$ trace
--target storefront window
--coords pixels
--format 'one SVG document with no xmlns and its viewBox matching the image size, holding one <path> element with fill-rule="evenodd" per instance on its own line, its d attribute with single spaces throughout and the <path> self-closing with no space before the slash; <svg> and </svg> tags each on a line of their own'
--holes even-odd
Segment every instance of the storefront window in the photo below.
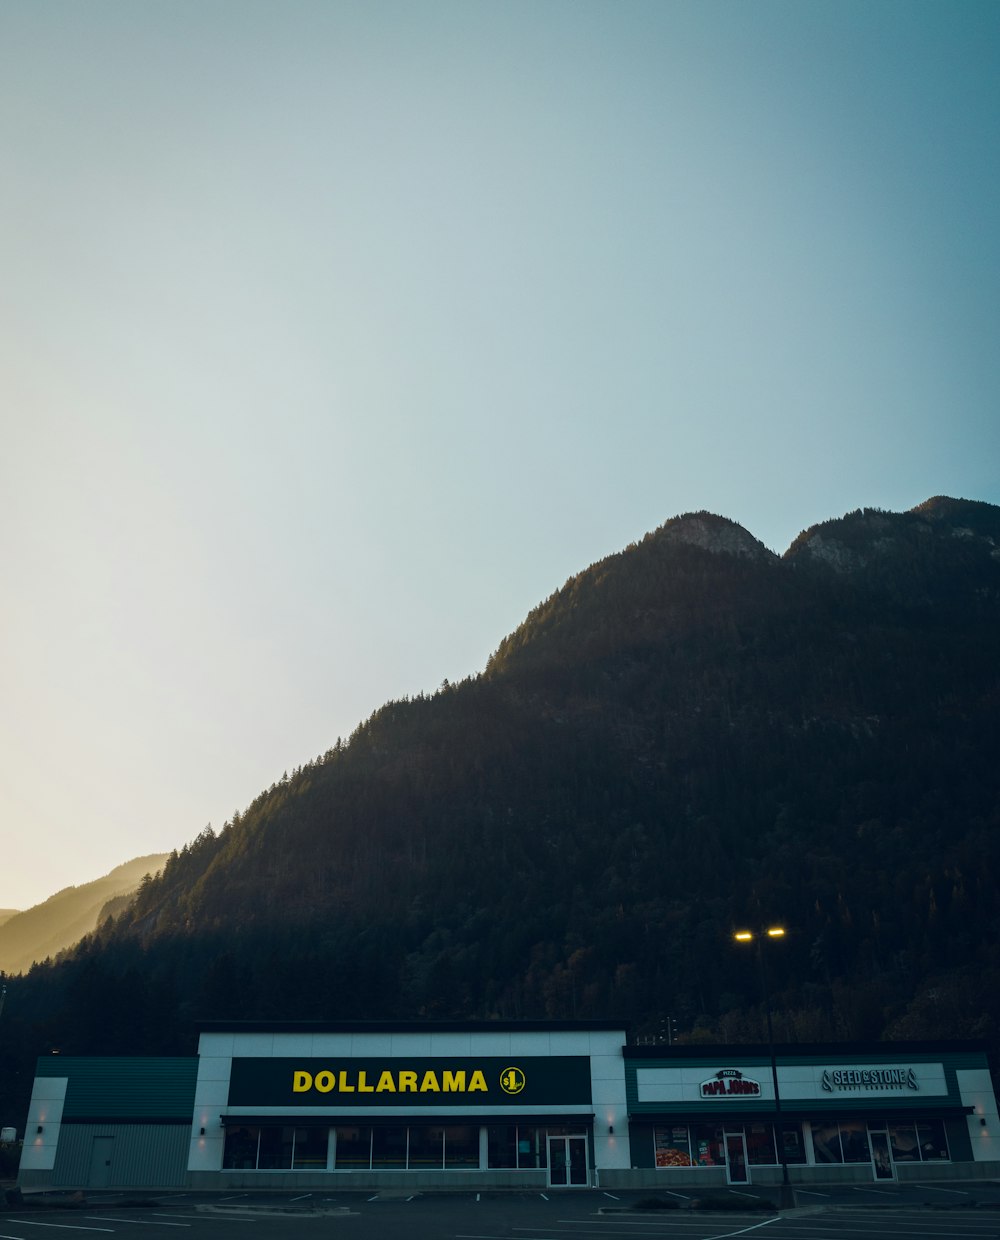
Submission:
<svg viewBox="0 0 1000 1240">
<path fill-rule="evenodd" d="M 335 1165 L 337 1170 L 350 1170 L 369 1169 L 371 1165 L 371 1152 L 372 1128 L 364 1126 L 355 1127 L 337 1127 L 336 1132 Z"/>
<path fill-rule="evenodd" d="M 654 1129 L 654 1146 L 655 1164 L 657 1168 L 690 1167 L 692 1163 L 688 1130 L 687 1126 L 674 1126 Z"/>
<path fill-rule="evenodd" d="M 897 1162 L 906 1161 L 920 1161 L 920 1154 L 915 1126 L 911 1124 L 889 1124 L 888 1131 L 893 1161 Z"/>
<path fill-rule="evenodd" d="M 242 1126 L 226 1129 L 223 1162 L 224 1169 L 242 1170 L 247 1169 L 255 1169 L 257 1165 L 257 1153 L 260 1131 L 257 1126 Z"/>
<path fill-rule="evenodd" d="M 813 1124 L 813 1142 L 816 1163 L 844 1162 L 849 1163 L 867 1163 L 872 1157 L 867 1124 L 863 1120 L 845 1121 L 839 1123 Z M 943 1122 L 932 1120 L 916 1124 L 900 1123 L 887 1125 L 893 1162 L 901 1162 L 947 1160 L 949 1156 Z"/>
<path fill-rule="evenodd" d="M 725 1165 L 722 1130 L 716 1125 L 673 1126 L 654 1129 L 654 1149 L 655 1165 L 660 1168 Z"/>
<path fill-rule="evenodd" d="M 328 1132 L 326 1128 L 294 1128 L 290 1126 L 265 1126 L 241 1125 L 226 1130 L 223 1163 L 224 1169 L 247 1170 L 325 1169 L 327 1162 Z"/>
<path fill-rule="evenodd" d="M 292 1153 L 294 1137 L 294 1128 L 287 1126 L 263 1126 L 260 1130 L 257 1169 L 290 1169 L 292 1164 Z"/>
<path fill-rule="evenodd" d="M 443 1166 L 443 1129 L 438 1127 L 430 1128 L 414 1127 L 409 1130 L 409 1168 L 414 1170 L 439 1169 Z"/>
<path fill-rule="evenodd" d="M 480 1161 L 479 1144 L 479 1128 L 474 1126 L 452 1126 L 444 1129 L 445 1167 L 449 1169 L 458 1169 L 465 1168 L 478 1169 Z"/>
<path fill-rule="evenodd" d="M 805 1151 L 801 1127 L 797 1126 L 784 1126 L 781 1131 L 781 1137 L 784 1149 L 784 1160 L 787 1165 L 805 1164 L 806 1160 Z"/>
<path fill-rule="evenodd" d="M 775 1149 L 773 1126 L 761 1124 L 748 1124 L 744 1127 L 748 1164 L 753 1165 L 773 1165 L 777 1163 L 777 1157 Z"/>
<path fill-rule="evenodd" d="M 815 1123 L 812 1128 L 815 1161 L 822 1164 L 839 1163 L 844 1161 L 841 1149 L 838 1123 L 825 1124 Z"/>
<path fill-rule="evenodd" d="M 492 1168 L 515 1168 L 517 1164 L 517 1128 L 513 1125 L 498 1125 L 488 1127 L 488 1166 Z"/>
<path fill-rule="evenodd" d="M 725 1166 L 725 1160 L 723 1130 L 716 1124 L 700 1124 L 691 1127 L 691 1151 L 692 1161 L 695 1166 Z"/>
<path fill-rule="evenodd" d="M 407 1129 L 403 1127 L 375 1127 L 372 1131 L 372 1160 L 371 1165 L 373 1169 L 405 1169 L 407 1162 Z"/>
<path fill-rule="evenodd" d="M 538 1169 L 547 1167 L 547 1130 L 543 1128 L 528 1127 L 518 1126 L 518 1169 Z"/>
<path fill-rule="evenodd" d="M 488 1127 L 488 1165 L 492 1168 L 543 1169 L 547 1164 L 546 1129 L 516 1125 L 500 1125 Z"/>
<path fill-rule="evenodd" d="M 922 1161 L 948 1160 L 950 1158 L 943 1122 L 938 1119 L 916 1124 L 917 1141 Z"/>
<path fill-rule="evenodd" d="M 324 1128 L 296 1128 L 294 1138 L 293 1170 L 325 1170 L 327 1165 L 328 1141 L 328 1130 Z"/>
<path fill-rule="evenodd" d="M 868 1140 L 867 1125 L 862 1121 L 845 1121 L 840 1123 L 840 1136 L 844 1163 L 871 1163 L 872 1155 Z"/>
</svg>

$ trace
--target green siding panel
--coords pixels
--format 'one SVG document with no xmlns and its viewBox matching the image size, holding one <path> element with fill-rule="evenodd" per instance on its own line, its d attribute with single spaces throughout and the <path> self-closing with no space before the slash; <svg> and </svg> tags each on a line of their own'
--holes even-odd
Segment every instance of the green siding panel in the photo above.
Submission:
<svg viewBox="0 0 1000 1240">
<path fill-rule="evenodd" d="M 96 1058 L 49 1056 L 39 1059 L 36 1071 L 38 1077 L 67 1077 L 68 1084 L 62 1121 L 103 1120 L 192 1120 L 198 1061 L 196 1057 L 146 1058 Z"/>
</svg>

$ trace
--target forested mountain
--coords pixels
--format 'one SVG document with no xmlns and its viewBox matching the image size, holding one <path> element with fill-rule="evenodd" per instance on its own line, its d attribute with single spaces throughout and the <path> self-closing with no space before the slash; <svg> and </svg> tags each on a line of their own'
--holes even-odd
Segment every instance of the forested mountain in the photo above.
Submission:
<svg viewBox="0 0 1000 1240">
<path fill-rule="evenodd" d="M 672 1017 L 681 1039 L 760 1040 L 764 1031 L 754 958 L 731 941 L 734 927 L 780 919 L 789 935 L 768 951 L 778 1038 L 792 1040 L 996 1036 L 1000 1023 L 1000 507 L 939 497 L 906 514 L 862 510 L 806 531 L 778 558 L 735 523 L 703 512 L 680 517 L 568 581 L 504 640 L 481 674 L 427 696 L 387 703 L 350 737 L 274 785 L 216 835 L 207 829 L 67 960 L 10 980 L 2 1054 L 23 1078 L 9 1088 L 22 1097 L 36 1052 L 155 1053 L 190 1050 L 199 1019 L 622 1017 L 639 1037 L 657 1035 Z"/>
<path fill-rule="evenodd" d="M 120 913 L 137 889 L 144 875 L 157 872 L 167 860 L 167 854 L 155 854 L 134 859 L 114 868 L 109 874 L 85 884 L 66 888 L 27 910 L 0 916 L 0 972 L 15 973 L 28 969 L 32 964 L 56 955 L 77 943 L 111 913 Z"/>
</svg>

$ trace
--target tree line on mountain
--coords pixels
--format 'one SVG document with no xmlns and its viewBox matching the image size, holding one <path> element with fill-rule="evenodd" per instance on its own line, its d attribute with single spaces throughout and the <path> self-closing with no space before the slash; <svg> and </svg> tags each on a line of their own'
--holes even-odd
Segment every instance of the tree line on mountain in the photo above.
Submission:
<svg viewBox="0 0 1000 1240">
<path fill-rule="evenodd" d="M 671 1019 L 680 1041 L 762 1041 L 766 1023 L 755 951 L 733 943 L 733 929 L 780 921 L 789 933 L 765 953 L 777 1039 L 794 1041 L 983 1036 L 996 1046 L 1000 1027 L 1000 735 L 1000 509 L 941 500 L 906 515 L 862 511 L 803 536 L 780 561 L 747 541 L 744 555 L 696 544 L 716 534 L 729 547 L 736 528 L 718 518 L 681 519 L 572 579 L 503 643 L 482 673 L 434 693 L 385 704 L 347 740 L 280 780 L 229 822 L 174 853 L 127 907 L 66 956 L 13 979 L 0 1042 L 0 1108 L 26 1099 L 35 1054 L 188 1054 L 201 1020 L 623 1019 L 637 1038 L 659 1038 Z"/>
</svg>

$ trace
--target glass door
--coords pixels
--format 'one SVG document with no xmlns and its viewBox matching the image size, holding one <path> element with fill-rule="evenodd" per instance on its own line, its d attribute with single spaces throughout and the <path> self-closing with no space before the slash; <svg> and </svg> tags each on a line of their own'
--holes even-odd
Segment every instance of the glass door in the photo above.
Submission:
<svg viewBox="0 0 1000 1240">
<path fill-rule="evenodd" d="M 875 1180 L 893 1180 L 895 1176 L 895 1171 L 891 1153 L 891 1148 L 887 1131 L 870 1131 L 869 1136 L 872 1153 Z"/>
<path fill-rule="evenodd" d="M 548 1182 L 551 1187 L 587 1186 L 589 1182 L 587 1155 L 587 1139 L 585 1135 L 565 1136 L 550 1136 L 548 1138 Z"/>
<path fill-rule="evenodd" d="M 739 1132 L 725 1134 L 727 1181 L 732 1184 L 748 1183 L 748 1176 L 746 1150 L 744 1133 Z"/>
</svg>

